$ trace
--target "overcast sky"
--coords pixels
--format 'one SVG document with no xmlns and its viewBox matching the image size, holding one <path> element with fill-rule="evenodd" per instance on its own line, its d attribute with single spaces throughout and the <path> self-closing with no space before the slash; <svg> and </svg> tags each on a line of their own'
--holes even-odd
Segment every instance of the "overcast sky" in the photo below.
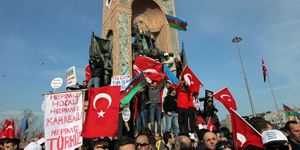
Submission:
<svg viewBox="0 0 300 150">
<path fill-rule="evenodd" d="M 243 59 L 256 112 L 274 111 L 275 107 L 268 84 L 263 82 L 261 59 L 264 58 L 273 87 L 281 109 L 283 103 L 293 107 L 300 107 L 300 66 L 300 41 L 300 1 L 294 0 L 275 1 L 271 0 L 228 0 L 224 1 L 212 0 L 176 0 L 176 16 L 188 22 L 188 31 L 179 31 L 180 43 L 184 41 L 189 65 L 204 85 L 199 96 L 204 96 L 204 89 L 216 91 L 228 86 L 237 103 L 238 111 L 242 116 L 251 114 L 248 97 L 236 46 L 231 41 L 236 35 L 243 38 L 240 44 L 240 48 Z M 81 83 L 83 78 L 84 68 L 87 63 L 90 38 L 92 30 L 99 36 L 101 32 L 102 0 L 91 0 L 87 1 L 81 0 L 29 0 L 25 1 L 15 0 L 1 0 L 0 5 L 0 88 L 1 92 L 0 97 L 1 102 L 0 111 L 22 110 L 26 108 L 41 111 L 42 94 L 51 91 L 50 82 L 55 77 L 65 77 L 65 71 L 74 64 L 77 68 L 78 77 Z M 222 119 L 228 113 L 219 102 L 215 102 L 220 110 L 219 114 Z"/>
</svg>

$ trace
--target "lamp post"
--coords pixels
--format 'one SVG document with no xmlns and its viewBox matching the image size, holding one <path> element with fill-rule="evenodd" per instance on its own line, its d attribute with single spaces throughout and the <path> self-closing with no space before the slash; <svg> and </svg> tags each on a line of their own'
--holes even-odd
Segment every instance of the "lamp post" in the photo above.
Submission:
<svg viewBox="0 0 300 150">
<path fill-rule="evenodd" d="M 244 65 L 240 51 L 239 46 L 239 42 L 243 41 L 242 40 L 242 38 L 240 37 L 236 37 L 231 40 L 233 41 L 231 42 L 236 43 L 237 47 L 237 49 L 240 59 L 241 64 L 244 77 L 244 78 L 246 85 L 248 95 L 249 99 L 252 112 L 252 114 L 255 118 L 256 116 L 256 115 L 253 103 L 252 98 L 249 87 L 247 78 L 245 69 Z"/>
</svg>

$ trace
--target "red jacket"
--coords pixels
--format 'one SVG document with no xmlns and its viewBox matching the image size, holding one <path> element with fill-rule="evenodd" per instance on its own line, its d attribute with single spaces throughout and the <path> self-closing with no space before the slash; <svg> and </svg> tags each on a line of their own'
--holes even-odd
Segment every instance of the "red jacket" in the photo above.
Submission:
<svg viewBox="0 0 300 150">
<path fill-rule="evenodd" d="M 180 91 L 177 96 L 178 102 L 177 100 L 177 104 L 178 108 L 187 109 L 189 108 L 188 101 L 189 101 L 188 94 L 188 93 Z"/>
<path fill-rule="evenodd" d="M 193 107 L 194 108 L 193 95 L 189 95 L 188 98 L 189 98 L 188 101 L 188 107 Z"/>
</svg>

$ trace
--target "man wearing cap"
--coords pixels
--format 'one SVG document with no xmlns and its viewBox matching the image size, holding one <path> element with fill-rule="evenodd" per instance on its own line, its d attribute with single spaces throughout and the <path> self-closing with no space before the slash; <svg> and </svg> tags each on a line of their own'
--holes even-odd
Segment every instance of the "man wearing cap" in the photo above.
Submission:
<svg viewBox="0 0 300 150">
<path fill-rule="evenodd" d="M 177 72 L 176 71 L 176 67 L 175 60 L 173 56 L 170 56 L 170 54 L 166 52 L 165 51 L 164 56 L 163 64 L 165 64 L 176 77 Z"/>
<path fill-rule="evenodd" d="M 267 150 L 292 150 L 292 149 L 288 142 L 287 138 L 281 131 L 273 129 L 265 131 L 262 134 L 262 141 L 264 145 L 264 149 Z"/>
</svg>

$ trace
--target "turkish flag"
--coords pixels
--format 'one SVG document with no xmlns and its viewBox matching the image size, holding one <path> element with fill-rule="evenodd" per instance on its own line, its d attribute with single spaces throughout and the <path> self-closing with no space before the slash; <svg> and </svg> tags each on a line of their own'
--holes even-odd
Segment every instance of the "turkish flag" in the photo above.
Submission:
<svg viewBox="0 0 300 150">
<path fill-rule="evenodd" d="M 2 129 L 0 134 L 0 138 L 15 138 L 15 133 L 14 120 L 11 120 L 11 121 L 7 119 L 6 118 Z"/>
<path fill-rule="evenodd" d="M 10 121 L 10 123 L 6 128 L 6 132 L 5 130 L 6 133 L 6 137 L 9 138 L 15 138 L 15 131 L 14 120 Z"/>
<path fill-rule="evenodd" d="M 90 70 L 90 65 L 87 65 L 85 69 L 85 79 L 88 83 L 89 81 L 92 77 L 91 68 Z"/>
<path fill-rule="evenodd" d="M 152 81 L 156 81 L 158 84 L 159 85 L 162 83 L 163 75 L 162 75 L 158 73 L 157 73 L 147 72 L 149 73 L 145 73 L 145 78 L 148 83 L 151 83 Z"/>
<path fill-rule="evenodd" d="M 89 104 L 87 112 L 85 121 L 83 127 L 82 136 L 86 138 L 109 137 L 113 137 L 117 136 L 118 124 L 119 113 L 120 101 L 120 86 L 104 86 L 106 87 L 94 88 L 89 89 Z"/>
<path fill-rule="evenodd" d="M 187 83 L 189 88 L 192 92 L 194 92 L 198 93 L 200 89 L 203 85 L 200 81 L 188 66 L 186 66 L 182 72 L 180 76 L 180 79 L 184 79 Z"/>
<path fill-rule="evenodd" d="M 267 69 L 263 59 L 262 60 L 262 67 L 263 75 L 264 83 L 266 81 L 267 71 Z"/>
<path fill-rule="evenodd" d="M 159 62 L 148 57 L 143 56 L 139 55 L 140 56 L 137 56 L 134 62 L 134 66 L 133 67 L 134 71 L 134 75 L 137 75 L 140 71 L 144 71 L 142 72 L 146 73 L 150 72 L 155 73 L 162 73 L 162 63 Z"/>
<path fill-rule="evenodd" d="M 236 111 L 237 109 L 236 103 L 232 95 L 228 89 L 229 88 L 225 88 L 223 89 L 218 92 L 214 94 L 214 98 L 218 100 L 226 107 L 228 111 L 230 111 L 230 107 L 231 108 Z"/>
<path fill-rule="evenodd" d="M 207 130 L 212 131 L 216 131 L 217 130 L 214 122 L 212 118 L 213 117 L 210 117 L 207 123 Z"/>
<path fill-rule="evenodd" d="M 6 137 L 5 132 L 6 134 L 5 130 L 6 132 L 6 128 L 10 123 L 11 122 L 7 119 L 5 119 L 2 129 L 0 133 L 0 138 L 5 138 Z"/>
<path fill-rule="evenodd" d="M 231 118 L 232 128 L 233 137 L 235 145 L 242 149 L 242 150 L 249 145 L 252 145 L 258 147 L 263 148 L 262 138 L 259 132 L 257 131 L 247 122 L 234 110 L 231 107 L 230 109 L 230 114 Z"/>
</svg>

